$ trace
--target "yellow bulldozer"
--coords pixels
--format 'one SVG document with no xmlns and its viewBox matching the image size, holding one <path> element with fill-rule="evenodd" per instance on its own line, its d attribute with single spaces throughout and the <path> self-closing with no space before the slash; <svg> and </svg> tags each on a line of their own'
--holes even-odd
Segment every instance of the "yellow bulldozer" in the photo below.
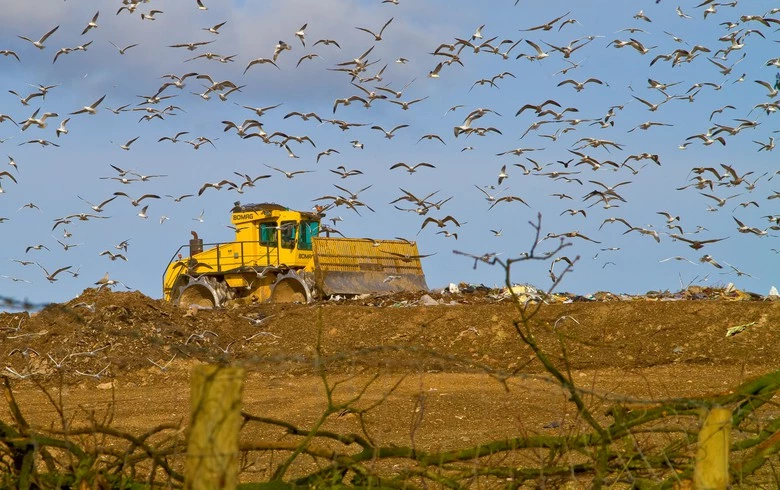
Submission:
<svg viewBox="0 0 780 490">
<path fill-rule="evenodd" d="M 360 238 L 331 237 L 327 227 L 320 224 L 324 213 L 291 210 L 278 204 L 268 203 L 243 205 L 237 202 L 231 211 L 232 226 L 235 230 L 235 241 L 204 244 L 194 231 L 188 245 L 182 245 L 171 258 L 163 276 L 163 298 L 180 306 L 219 307 L 232 300 L 308 303 L 337 295 L 351 296 L 367 293 L 385 293 L 427 290 L 416 242 L 401 239 L 383 240 Z"/>
</svg>

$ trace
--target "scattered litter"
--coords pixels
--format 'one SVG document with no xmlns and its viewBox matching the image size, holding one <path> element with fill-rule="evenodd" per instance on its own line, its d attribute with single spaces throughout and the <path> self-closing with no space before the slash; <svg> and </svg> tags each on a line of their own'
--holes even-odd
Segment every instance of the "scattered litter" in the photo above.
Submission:
<svg viewBox="0 0 780 490">
<path fill-rule="evenodd" d="M 526 304 L 532 301 L 537 302 L 542 301 L 542 295 L 537 288 L 530 285 L 515 285 L 510 288 L 505 288 L 502 294 L 504 298 L 508 298 L 517 297 L 517 300 L 524 304 Z"/>
<path fill-rule="evenodd" d="M 756 321 L 744 324 L 728 328 L 726 333 L 726 337 L 729 337 L 737 334 L 742 332 L 748 327 L 755 325 L 757 323 Z"/>
<path fill-rule="evenodd" d="M 428 294 L 424 294 L 424 295 L 420 297 L 419 302 L 421 305 L 426 306 L 432 306 L 439 305 L 440 303 L 429 295 Z"/>
<path fill-rule="evenodd" d="M 336 302 L 349 299 L 361 301 L 368 306 L 391 307 L 412 307 L 416 305 L 427 306 L 511 302 L 516 298 L 522 305 L 539 303 L 550 304 L 566 304 L 582 302 L 669 301 L 702 300 L 754 301 L 765 300 L 780 300 L 780 294 L 774 286 L 766 296 L 742 290 L 731 284 L 720 287 L 693 285 L 676 292 L 655 290 L 640 294 L 615 293 L 606 291 L 600 291 L 589 294 L 579 294 L 567 292 L 557 292 L 549 293 L 544 289 L 528 284 L 515 284 L 510 287 L 486 286 L 482 284 L 461 283 L 450 283 L 444 287 L 416 293 L 411 292 L 362 294 L 353 296 L 335 295 L 330 297 L 329 301 Z"/>
<path fill-rule="evenodd" d="M 97 385 L 96 388 L 102 390 L 108 390 L 116 388 L 116 380 L 113 380 L 108 382 L 102 383 Z"/>
</svg>

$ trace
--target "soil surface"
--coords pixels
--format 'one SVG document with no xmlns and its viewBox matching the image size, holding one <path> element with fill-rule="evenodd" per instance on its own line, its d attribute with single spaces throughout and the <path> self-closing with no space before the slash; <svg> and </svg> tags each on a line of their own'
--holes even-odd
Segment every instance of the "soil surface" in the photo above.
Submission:
<svg viewBox="0 0 780 490">
<path fill-rule="evenodd" d="M 47 426 L 59 417 L 51 401 L 44 397 L 41 386 L 61 402 L 68 417 L 78 419 L 111 411 L 114 425 L 139 433 L 161 422 L 187 422 L 191 368 L 202 363 L 232 364 L 245 368 L 244 410 L 255 415 L 276 418 L 307 428 L 323 411 L 326 401 L 324 382 L 339 382 L 332 394 L 338 402 L 365 392 L 355 406 L 366 407 L 385 398 L 368 416 L 370 434 L 380 443 L 447 449 L 512 435 L 573 430 L 578 421 L 574 408 L 519 337 L 513 324 L 522 310 L 506 291 L 464 286 L 457 292 L 444 291 L 328 301 L 309 305 L 291 304 L 231 305 L 217 310 L 181 309 L 138 293 L 90 289 L 66 304 L 53 304 L 34 314 L 0 314 L 2 374 L 11 379 L 19 404 L 31 423 Z M 520 291 L 519 301 L 531 300 L 524 311 L 541 348 L 559 368 L 567 363 L 574 381 L 589 392 L 588 403 L 605 407 L 615 400 L 651 400 L 725 393 L 742 382 L 777 369 L 780 356 L 780 303 L 737 291 L 693 289 L 674 294 L 653 294 L 630 298 L 604 293 L 587 298 L 559 295 L 537 309 L 532 295 Z M 333 417 L 326 427 L 336 431 L 361 431 L 356 416 Z M 264 436 L 282 439 L 284 431 L 279 429 Z M 7 407 L 2 407 L 0 417 L 8 420 Z M 594 412 L 609 422 L 602 409 Z M 424 416 L 413 422 L 424 405 Z"/>
</svg>

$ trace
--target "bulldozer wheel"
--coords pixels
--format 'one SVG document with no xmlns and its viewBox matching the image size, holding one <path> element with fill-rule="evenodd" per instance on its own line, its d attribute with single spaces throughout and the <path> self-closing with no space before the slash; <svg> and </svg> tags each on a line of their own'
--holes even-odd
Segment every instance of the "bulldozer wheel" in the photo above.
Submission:
<svg viewBox="0 0 780 490">
<path fill-rule="evenodd" d="M 299 277 L 292 272 L 285 275 L 279 276 L 273 287 L 271 294 L 270 301 L 274 303 L 308 303 L 312 301 L 312 297 L 308 287 Z"/>
<path fill-rule="evenodd" d="M 213 293 L 206 285 L 197 283 L 199 284 L 191 284 L 185 287 L 184 288 L 179 295 L 178 306 L 184 308 L 188 308 L 192 305 L 196 305 L 203 308 L 214 308 L 216 305 L 216 301 Z"/>
</svg>

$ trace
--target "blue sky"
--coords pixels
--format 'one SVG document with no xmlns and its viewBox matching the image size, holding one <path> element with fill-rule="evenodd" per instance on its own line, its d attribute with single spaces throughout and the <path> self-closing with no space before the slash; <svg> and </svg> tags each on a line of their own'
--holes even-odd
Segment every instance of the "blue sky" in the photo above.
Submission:
<svg viewBox="0 0 780 490">
<path fill-rule="evenodd" d="M 600 244 L 574 237 L 562 255 L 581 258 L 558 289 L 584 294 L 602 290 L 631 293 L 680 288 L 690 284 L 727 285 L 766 294 L 780 280 L 780 244 L 768 218 L 780 212 L 780 180 L 777 150 L 757 150 L 778 136 L 778 117 L 754 106 L 780 100 L 755 80 L 773 83 L 778 69 L 766 63 L 780 55 L 776 23 L 740 20 L 745 14 L 779 18 L 772 1 L 743 2 L 708 13 L 696 2 L 675 3 L 583 1 L 518 2 L 501 0 L 489 3 L 399 0 L 397 5 L 375 1 L 204 2 L 209 10 L 199 10 L 194 1 L 154 1 L 114 15 L 122 3 L 50 0 L 12 3 L 4 8 L 0 50 L 12 50 L 21 58 L 0 55 L 0 111 L 21 125 L 36 110 L 59 114 L 23 131 L 8 120 L 0 124 L 0 170 L 12 174 L 0 176 L 0 275 L 0 295 L 34 302 L 67 301 L 106 274 L 152 297 L 160 298 L 162 273 L 172 255 L 194 230 L 208 242 L 230 241 L 229 211 L 234 202 L 273 202 L 308 210 L 323 196 L 343 194 L 334 184 L 356 191 L 370 185 L 358 198 L 375 210 L 356 213 L 342 206 L 328 211 L 327 218 L 344 218 L 334 226 L 347 236 L 383 238 L 404 237 L 418 241 L 429 287 L 438 288 L 453 282 L 502 285 L 505 272 L 453 253 L 495 253 L 505 259 L 518 257 L 532 246 L 533 230 L 527 223 L 542 214 L 542 235 L 577 231 Z M 383 71 L 380 79 L 359 84 L 370 91 L 382 86 L 403 92 L 400 98 L 377 99 L 367 108 L 359 101 L 332 111 L 336 99 L 366 94 L 351 84 L 349 74 L 333 70 L 372 48 L 363 79 Z M 224 122 L 259 118 L 243 106 L 264 107 L 281 104 L 260 117 L 265 132 L 310 137 L 315 144 L 288 142 L 295 159 L 282 147 L 223 131 Z M 168 87 L 160 104 L 137 106 L 170 78 L 193 72 L 242 87 L 222 101 L 213 91 L 208 101 L 200 97 L 210 82 L 190 76 L 182 89 Z M 52 230 L 56 218 L 93 211 L 84 200 L 97 204 L 119 191 L 134 197 L 153 193 L 145 220 L 124 196 L 106 204 L 101 218 L 64 224 Z M 432 54 L 441 43 L 483 42 L 495 37 L 491 44 L 501 53 L 520 40 L 507 57 L 466 46 L 459 54 L 461 64 L 444 65 L 436 79 L 427 75 L 449 57 Z M 549 287 L 548 263 L 520 263 L 513 268 L 511 281 Z M 388 204 L 404 193 L 449 201 L 423 216 Z M 241 181 L 234 172 L 253 176 L 272 174 L 241 194 L 224 188 L 197 194 L 204 182 Z M 527 132 L 533 123 L 554 118 L 519 108 L 548 100 L 577 109 Z M 293 111 L 313 112 L 324 118 L 367 124 L 344 131 L 333 125 L 286 115 Z M 469 113 L 478 108 L 491 109 L 470 126 L 501 131 L 453 135 Z M 678 64 L 655 57 L 698 45 L 710 50 Z M 758 123 L 722 135 L 726 145 L 689 137 L 748 122 Z M 128 103 L 128 109 L 177 107 L 163 118 L 139 122 L 145 111 L 110 112 Z M 165 176 L 123 185 L 111 165 L 141 174 Z M 256 64 L 244 72 L 251 59 L 271 58 L 280 39 L 293 48 L 280 53 L 276 65 Z M 701 176 L 714 181 L 712 190 L 689 187 L 696 167 L 712 167 Z M 600 202 L 586 195 L 625 182 L 613 190 L 625 201 Z M 98 255 L 128 239 L 127 262 Z M 421 226 L 425 218 L 450 215 L 462 226 Z M 693 240 L 725 239 L 695 251 L 669 233 Z M 433 164 L 412 174 L 389 167 L 398 162 Z M 40 50 L 19 36 L 35 39 L 59 25 Z M 495 197 L 516 196 L 527 202 L 501 201 L 493 207 L 479 187 Z M 70 114 L 106 95 L 95 114 Z M 561 46 L 581 46 L 567 60 L 549 45 Z M 45 95 L 20 102 L 40 85 L 55 85 Z M 289 179 L 269 167 L 311 171 Z M 68 265 L 79 277 L 62 272 L 52 284 L 45 275 Z M 341 179 L 332 169 L 359 169 L 362 174 Z M 541 59 L 516 56 L 536 54 L 527 39 L 550 55 Z M 724 59 L 717 51 L 733 45 L 725 36 L 735 33 L 736 46 Z M 633 38 L 649 51 L 613 45 Z M 580 148 L 590 138 L 620 145 Z M 213 141 L 196 149 L 185 141 L 201 136 Z M 659 165 L 650 160 L 625 160 L 643 153 L 658 155 Z M 392 18 L 379 41 L 356 26 L 376 32 Z M 211 41 L 193 51 L 169 45 Z M 189 59 L 209 52 L 233 61 Z M 424 99 L 405 110 L 389 101 Z M 80 35 L 98 8 L 98 27 Z M 89 43 L 86 50 L 55 55 L 61 49 Z M 371 125 L 389 129 L 404 124 L 390 139 Z M 662 212 L 669 212 L 681 229 L 669 229 Z M 179 143 L 157 140 L 187 130 Z M 739 233 L 737 220 L 763 234 Z M 744 181 L 734 185 L 724 165 L 732 168 Z M 550 29 L 527 30 L 562 16 Z M 493 85 L 476 81 L 508 72 Z M 305 48 L 294 34 L 305 23 Z M 648 78 L 667 86 L 665 93 L 649 86 Z M 579 91 L 566 79 L 581 82 L 595 77 Z M 225 21 L 217 36 L 204 29 Z M 68 116 L 67 135 L 54 132 Z M 541 243 L 542 252 L 558 244 L 553 238 Z M 637 229 L 627 233 L 628 226 L 607 219 L 621 218 Z M 336 40 L 340 46 L 316 44 L 319 39 Z M 60 147 L 25 142 L 46 139 Z M 331 148 L 336 152 L 317 160 L 317 154 Z M 663 103 L 653 112 L 639 98 L 654 104 Z M 723 267 L 700 261 L 705 254 Z M 497 183 L 503 165 L 509 177 Z M 167 196 L 195 195 L 177 202 Z M 703 192 L 727 200 L 723 206 Z M 154 9 L 154 21 L 140 19 Z M 119 147 L 137 136 L 127 151 Z M 436 134 L 445 142 L 420 137 Z M 471 39 L 481 25 L 482 39 Z M 727 75 L 713 61 L 732 69 Z M 663 123 L 644 130 L 642 123 Z"/>
</svg>

